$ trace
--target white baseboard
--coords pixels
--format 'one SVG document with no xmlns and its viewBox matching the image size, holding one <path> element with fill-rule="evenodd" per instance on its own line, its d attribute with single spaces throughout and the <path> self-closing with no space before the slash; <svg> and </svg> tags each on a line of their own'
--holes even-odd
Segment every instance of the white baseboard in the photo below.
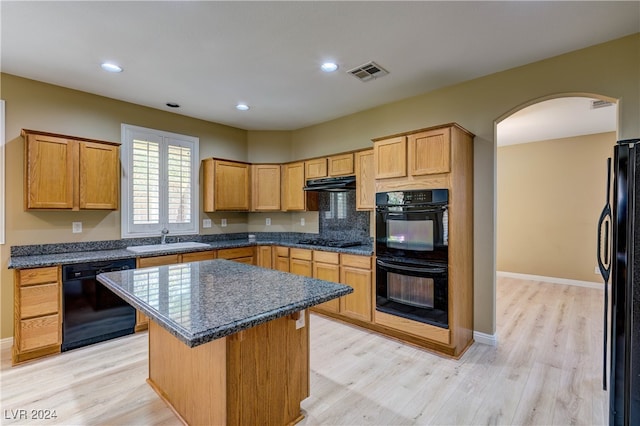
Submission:
<svg viewBox="0 0 640 426">
<path fill-rule="evenodd" d="M 1 348 L 10 347 L 13 345 L 13 337 L 7 337 L 9 338 L 0 339 L 0 346 Z"/>
<path fill-rule="evenodd" d="M 491 346 L 497 346 L 498 343 L 497 338 L 497 334 L 488 334 L 477 331 L 473 331 L 473 337 L 475 342 Z"/>
<path fill-rule="evenodd" d="M 603 283 L 576 280 L 561 278 L 516 273 L 500 271 L 497 271 L 496 274 L 499 277 L 514 278 L 524 280 L 537 281 L 541 281 L 549 283 L 569 285 L 598 289 L 603 289 Z"/>
</svg>

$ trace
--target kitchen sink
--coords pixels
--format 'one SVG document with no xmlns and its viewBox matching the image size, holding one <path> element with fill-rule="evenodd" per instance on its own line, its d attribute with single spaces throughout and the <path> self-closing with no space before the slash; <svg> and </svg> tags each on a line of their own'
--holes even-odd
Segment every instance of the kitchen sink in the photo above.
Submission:
<svg viewBox="0 0 640 426">
<path fill-rule="evenodd" d="M 133 246 L 127 247 L 126 249 L 135 253 L 149 253 L 166 251 L 187 249 L 198 248 L 210 247 L 210 245 L 205 243 L 193 242 L 177 242 L 175 243 L 170 243 L 149 245 Z"/>
</svg>

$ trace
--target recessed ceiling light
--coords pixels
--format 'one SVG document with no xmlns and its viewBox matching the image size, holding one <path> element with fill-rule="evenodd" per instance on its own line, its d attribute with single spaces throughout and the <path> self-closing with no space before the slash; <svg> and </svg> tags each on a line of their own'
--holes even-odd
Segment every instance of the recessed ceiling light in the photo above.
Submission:
<svg viewBox="0 0 640 426">
<path fill-rule="evenodd" d="M 241 110 L 239 111 L 244 111 L 249 110 L 249 106 L 245 104 L 241 103 L 236 105 L 236 109 Z"/>
<path fill-rule="evenodd" d="M 178 108 L 181 106 L 178 104 L 173 102 L 169 102 L 165 104 L 167 105 L 166 106 L 170 107 L 171 108 Z"/>
<path fill-rule="evenodd" d="M 117 73 L 124 71 L 121 67 L 113 63 L 107 62 L 105 62 L 101 64 L 102 69 L 108 72 Z"/>
<path fill-rule="evenodd" d="M 333 72 L 337 70 L 338 69 L 338 65 L 332 62 L 326 62 L 321 65 L 321 70 L 325 72 Z"/>
</svg>

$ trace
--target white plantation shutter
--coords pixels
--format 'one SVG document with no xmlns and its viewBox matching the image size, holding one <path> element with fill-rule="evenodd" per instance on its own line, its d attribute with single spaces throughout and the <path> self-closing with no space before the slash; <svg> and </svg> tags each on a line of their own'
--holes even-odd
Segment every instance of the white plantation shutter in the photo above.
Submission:
<svg viewBox="0 0 640 426">
<path fill-rule="evenodd" d="M 199 156 L 198 151 L 198 138 L 122 124 L 122 164 L 123 168 L 122 187 L 122 237 L 159 236 L 162 229 L 167 228 L 171 234 L 178 235 L 198 233 L 198 187 L 197 176 Z"/>
</svg>

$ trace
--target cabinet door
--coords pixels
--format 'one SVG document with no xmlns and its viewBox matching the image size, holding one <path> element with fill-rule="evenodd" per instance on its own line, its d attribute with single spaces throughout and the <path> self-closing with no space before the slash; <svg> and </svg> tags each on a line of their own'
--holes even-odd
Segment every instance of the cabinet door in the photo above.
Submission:
<svg viewBox="0 0 640 426">
<path fill-rule="evenodd" d="M 313 277 L 318 279 L 338 283 L 340 282 L 340 270 L 339 265 L 319 262 L 313 262 Z M 327 302 L 314 306 L 314 308 L 320 311 L 335 313 L 339 313 L 340 303 L 340 299 L 336 298 Z"/>
<path fill-rule="evenodd" d="M 355 152 L 355 159 L 356 183 L 356 210 L 373 210 L 375 206 L 375 187 L 374 164 L 374 154 L 373 149 L 357 152 Z"/>
<path fill-rule="evenodd" d="M 79 178 L 79 207 L 82 209 L 93 209 L 116 210 L 118 206 L 119 181 L 120 177 L 119 168 L 119 146 L 87 142 L 79 142 L 79 148 L 80 175 Z"/>
<path fill-rule="evenodd" d="M 407 176 L 407 163 L 406 138 L 403 136 L 374 142 L 375 179 L 379 179 L 402 177 Z"/>
<path fill-rule="evenodd" d="M 364 321 L 370 322 L 372 319 L 372 274 L 371 269 L 366 269 L 356 268 L 352 266 L 344 266 L 344 261 L 340 271 L 340 283 L 351 286 L 354 290 L 354 292 L 341 298 L 340 305 L 340 311 L 343 315 Z"/>
<path fill-rule="evenodd" d="M 26 175 L 25 202 L 27 209 L 72 209 L 74 204 L 74 152 L 77 148 L 77 143 L 74 141 L 52 136 L 28 134 L 25 141 L 25 171 Z"/>
<path fill-rule="evenodd" d="M 262 267 L 272 269 L 272 246 L 257 246 L 257 265 Z"/>
<path fill-rule="evenodd" d="M 275 258 L 275 265 L 274 265 L 276 270 L 284 272 L 289 272 L 289 257 L 277 256 Z"/>
<path fill-rule="evenodd" d="M 414 176 L 431 174 L 450 173 L 450 128 L 443 128 L 409 135 L 408 140 L 409 173 Z"/>
<path fill-rule="evenodd" d="M 252 211 L 279 211 L 281 208 L 281 174 L 280 165 L 253 165 L 251 174 L 253 183 L 252 194 Z"/>
<path fill-rule="evenodd" d="M 303 190 L 305 183 L 304 162 L 297 162 L 299 163 L 285 164 L 283 167 L 283 189 L 282 193 L 283 211 L 305 211 L 305 194 Z"/>
<path fill-rule="evenodd" d="M 290 258 L 290 268 L 289 272 L 295 274 L 308 277 L 312 277 L 312 262 L 309 260 L 298 259 Z"/>
<path fill-rule="evenodd" d="M 250 195 L 249 164 L 218 160 L 216 160 L 214 167 L 214 196 L 215 210 L 240 211 L 248 211 L 250 207 Z"/>
<path fill-rule="evenodd" d="M 305 173 L 306 179 L 311 179 L 327 177 L 327 158 L 318 158 L 305 161 Z"/>
<path fill-rule="evenodd" d="M 329 176 L 335 176 L 354 175 L 354 157 L 352 152 L 347 154 L 343 154 L 332 156 L 328 158 L 328 172 Z"/>
</svg>

